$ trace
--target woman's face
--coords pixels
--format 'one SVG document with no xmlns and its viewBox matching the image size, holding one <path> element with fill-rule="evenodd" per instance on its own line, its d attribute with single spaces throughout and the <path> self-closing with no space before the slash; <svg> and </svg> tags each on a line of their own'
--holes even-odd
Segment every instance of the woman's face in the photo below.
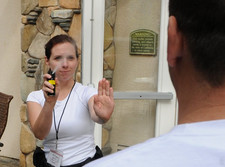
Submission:
<svg viewBox="0 0 225 167">
<path fill-rule="evenodd" d="M 57 77 L 59 81 L 67 81 L 73 78 L 78 65 L 78 60 L 76 56 L 76 52 L 74 47 L 71 43 L 67 42 L 63 43 L 61 43 L 54 46 L 51 51 L 51 55 L 48 61 L 46 58 L 46 63 L 47 63 L 53 72 L 56 68 L 56 77 Z"/>
</svg>

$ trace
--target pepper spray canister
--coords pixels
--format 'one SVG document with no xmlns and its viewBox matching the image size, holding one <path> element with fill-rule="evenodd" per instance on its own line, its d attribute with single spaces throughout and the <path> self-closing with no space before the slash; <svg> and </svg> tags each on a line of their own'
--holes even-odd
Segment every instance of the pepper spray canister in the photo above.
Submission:
<svg viewBox="0 0 225 167">
<path fill-rule="evenodd" d="M 48 82 L 54 86 L 53 93 L 48 92 L 48 94 L 47 92 L 48 96 L 55 96 L 55 73 L 50 70 L 52 69 L 49 69 L 48 74 L 52 75 L 51 76 L 50 80 L 49 78 L 48 81 Z"/>
</svg>

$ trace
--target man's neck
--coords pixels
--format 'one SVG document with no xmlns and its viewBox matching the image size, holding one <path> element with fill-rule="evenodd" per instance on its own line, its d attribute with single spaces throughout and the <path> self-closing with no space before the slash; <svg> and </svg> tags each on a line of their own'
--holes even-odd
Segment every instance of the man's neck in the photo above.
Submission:
<svg viewBox="0 0 225 167">
<path fill-rule="evenodd" d="M 188 113 L 180 114 L 178 122 L 178 124 L 190 123 L 197 122 L 207 121 L 214 120 L 225 119 L 225 105 L 221 106 L 216 106 L 207 108 L 203 108 L 195 110 L 189 110 L 189 112 Z"/>
<path fill-rule="evenodd" d="M 208 121 L 212 120 L 225 119 L 225 87 L 220 87 L 222 88 L 202 88 L 202 90 L 195 90 L 195 92 L 193 87 L 192 90 L 194 92 L 191 92 L 180 100 L 179 103 L 179 117 L 178 122 L 179 124 L 195 122 Z"/>
</svg>

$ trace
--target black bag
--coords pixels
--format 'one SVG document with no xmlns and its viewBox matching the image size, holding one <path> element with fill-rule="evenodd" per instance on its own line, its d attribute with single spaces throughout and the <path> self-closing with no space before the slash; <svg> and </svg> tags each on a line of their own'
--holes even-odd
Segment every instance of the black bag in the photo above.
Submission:
<svg viewBox="0 0 225 167">
<path fill-rule="evenodd" d="M 96 152 L 93 158 L 92 157 L 92 161 L 100 158 L 103 157 L 103 154 L 101 150 L 98 146 L 95 147 L 96 151 Z"/>
<path fill-rule="evenodd" d="M 33 158 L 33 162 L 34 166 L 39 167 L 53 167 L 53 166 L 47 163 L 47 159 L 45 158 L 45 154 L 43 150 L 39 147 L 37 145 L 35 152 L 34 150 Z M 101 150 L 97 145 L 96 147 L 96 152 L 93 158 L 88 158 L 84 161 L 78 164 L 66 166 L 67 167 L 81 167 L 88 163 L 92 161 L 100 158 L 104 156 L 103 155 Z"/>
<path fill-rule="evenodd" d="M 47 163 L 47 159 L 45 157 L 45 153 L 41 148 L 37 146 L 35 152 L 34 150 L 33 158 L 33 162 L 34 166 L 39 167 L 53 167 L 53 166 Z"/>
</svg>

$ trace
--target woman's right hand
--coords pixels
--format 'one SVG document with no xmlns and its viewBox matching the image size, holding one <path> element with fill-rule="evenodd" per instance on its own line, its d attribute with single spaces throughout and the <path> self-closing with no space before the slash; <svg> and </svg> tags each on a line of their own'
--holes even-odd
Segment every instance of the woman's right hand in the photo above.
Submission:
<svg viewBox="0 0 225 167">
<path fill-rule="evenodd" d="M 54 86 L 50 83 L 48 81 L 51 77 L 51 75 L 49 74 L 44 74 L 43 79 L 44 77 L 44 81 L 42 89 L 44 93 L 44 95 L 46 102 L 52 103 L 50 102 L 56 102 L 57 99 L 59 94 L 60 89 L 59 84 L 59 82 L 57 78 L 55 78 L 55 95 L 51 96 L 53 95 L 48 95 L 48 93 L 53 93 Z"/>
</svg>

